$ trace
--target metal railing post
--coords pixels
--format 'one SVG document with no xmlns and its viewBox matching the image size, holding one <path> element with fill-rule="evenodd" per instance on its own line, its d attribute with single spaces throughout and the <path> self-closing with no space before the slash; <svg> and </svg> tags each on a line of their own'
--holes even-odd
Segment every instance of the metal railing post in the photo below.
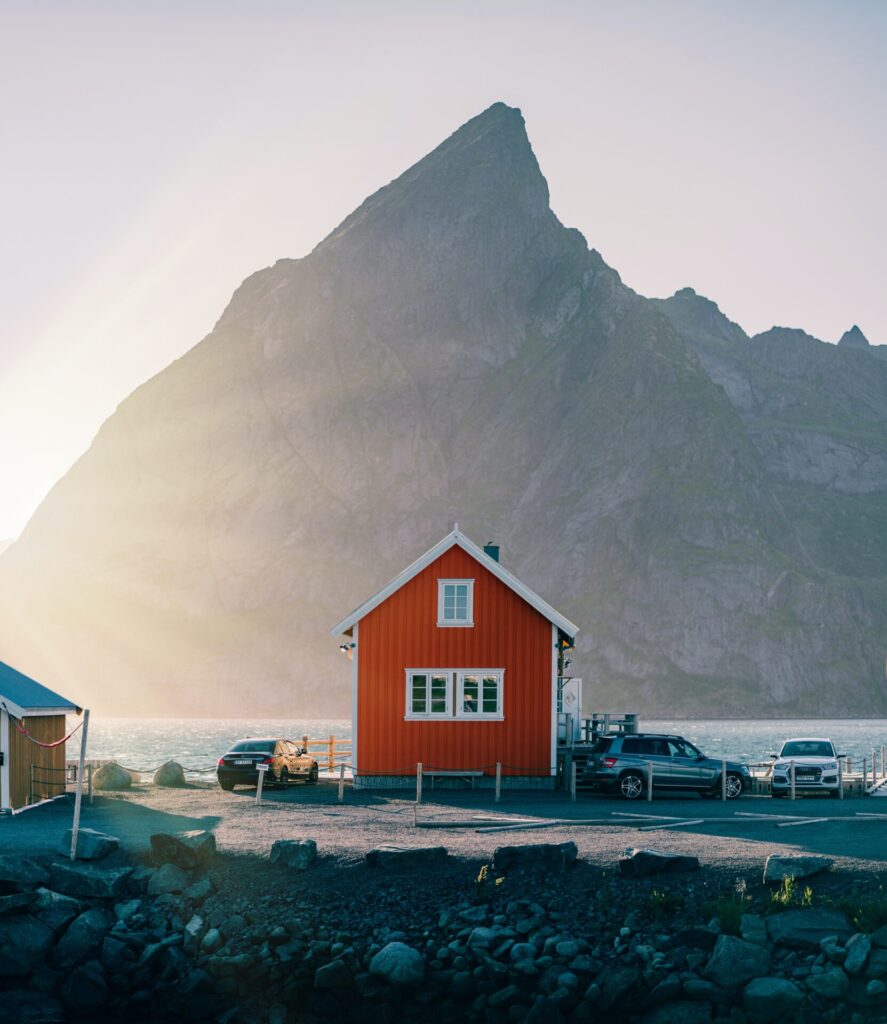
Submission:
<svg viewBox="0 0 887 1024">
<path fill-rule="evenodd" d="M 574 760 L 571 765 L 571 774 L 570 787 L 571 801 L 576 802 L 577 784 L 577 765 Z"/>
<path fill-rule="evenodd" d="M 790 763 L 790 798 L 793 802 L 796 798 L 796 767 L 793 759 Z"/>
<path fill-rule="evenodd" d="M 647 801 L 652 803 L 653 795 L 653 767 L 652 762 L 647 762 Z"/>
<path fill-rule="evenodd" d="M 344 780 L 345 766 L 341 764 L 340 769 L 338 791 L 338 802 L 341 803 L 344 801 Z"/>
<path fill-rule="evenodd" d="M 727 764 L 726 760 L 722 760 L 721 790 L 721 798 L 724 803 L 727 799 Z"/>
<path fill-rule="evenodd" d="M 864 756 L 863 761 L 862 779 L 863 787 L 863 793 L 868 787 L 868 769 L 867 760 Z"/>
<path fill-rule="evenodd" d="M 501 763 L 496 763 L 495 786 L 495 801 L 496 803 L 500 802 L 501 792 Z"/>
<path fill-rule="evenodd" d="M 421 804 L 422 800 L 422 777 L 423 767 L 421 762 L 417 763 L 416 782 L 416 805 Z"/>
<path fill-rule="evenodd" d="M 837 762 L 838 766 L 838 781 L 839 799 L 844 800 L 844 776 L 842 760 L 839 758 Z"/>
</svg>

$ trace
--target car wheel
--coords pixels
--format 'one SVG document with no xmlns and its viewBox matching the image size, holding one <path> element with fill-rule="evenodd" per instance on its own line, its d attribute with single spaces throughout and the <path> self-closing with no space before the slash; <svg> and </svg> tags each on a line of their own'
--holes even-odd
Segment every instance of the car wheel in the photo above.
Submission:
<svg viewBox="0 0 887 1024">
<path fill-rule="evenodd" d="M 319 774 L 319 767 L 315 762 L 309 772 L 306 782 L 309 784 L 315 784 L 318 782 Z"/>
<path fill-rule="evenodd" d="M 620 779 L 618 785 L 618 791 L 621 797 L 628 800 L 636 800 L 643 796 L 645 789 L 645 781 L 643 777 L 640 773 L 632 772 L 626 772 Z"/>
<path fill-rule="evenodd" d="M 288 786 L 290 782 L 290 776 L 289 772 L 287 768 L 283 768 L 280 773 L 278 780 L 279 784 L 284 788 Z"/>
<path fill-rule="evenodd" d="M 728 773 L 726 779 L 726 796 L 728 800 L 732 800 L 741 796 L 743 791 L 743 782 L 741 776 L 733 773 Z"/>
<path fill-rule="evenodd" d="M 220 781 L 219 784 L 222 790 L 227 791 L 233 791 L 235 784 L 232 782 L 224 782 Z"/>
</svg>

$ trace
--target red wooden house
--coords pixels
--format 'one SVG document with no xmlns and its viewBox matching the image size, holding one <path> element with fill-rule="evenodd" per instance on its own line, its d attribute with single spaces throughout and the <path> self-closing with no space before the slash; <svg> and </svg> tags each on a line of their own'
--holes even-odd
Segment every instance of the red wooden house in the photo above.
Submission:
<svg viewBox="0 0 887 1024">
<path fill-rule="evenodd" d="M 501 765 L 502 785 L 553 786 L 556 772 L 558 653 L 579 632 L 575 626 L 499 564 L 497 546 L 478 547 L 457 528 L 333 628 L 332 635 L 351 638 L 343 646 L 353 657 L 352 760 L 355 766 L 355 786 L 407 784 L 414 779 L 419 762 L 425 771 L 483 772 L 491 784 L 497 762 Z"/>
</svg>

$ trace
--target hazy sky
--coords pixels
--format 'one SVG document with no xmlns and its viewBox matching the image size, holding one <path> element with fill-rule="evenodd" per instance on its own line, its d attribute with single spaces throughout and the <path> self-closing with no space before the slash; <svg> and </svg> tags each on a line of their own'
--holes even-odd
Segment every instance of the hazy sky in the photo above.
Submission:
<svg viewBox="0 0 887 1024">
<path fill-rule="evenodd" d="M 0 2 L 0 538 L 16 535 L 48 488 L 88 446 L 100 424 L 132 389 L 206 335 L 242 278 L 282 257 L 303 256 L 363 199 L 496 99 L 521 107 L 560 220 L 579 229 L 633 288 L 662 297 L 689 283 L 752 333 L 776 324 L 798 326 L 831 341 L 856 321 L 874 343 L 887 343 L 887 129 L 887 2 L 813 2 L 482 2 L 295 2 L 154 1 Z"/>
</svg>

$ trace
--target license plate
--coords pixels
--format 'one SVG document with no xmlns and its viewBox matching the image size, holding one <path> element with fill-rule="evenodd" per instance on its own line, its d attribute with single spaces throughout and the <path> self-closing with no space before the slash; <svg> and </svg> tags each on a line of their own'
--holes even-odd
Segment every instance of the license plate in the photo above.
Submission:
<svg viewBox="0 0 887 1024">
<path fill-rule="evenodd" d="M 235 760 L 233 763 L 240 766 L 248 766 L 253 764 L 252 760 L 245 759 L 240 760 Z"/>
</svg>

